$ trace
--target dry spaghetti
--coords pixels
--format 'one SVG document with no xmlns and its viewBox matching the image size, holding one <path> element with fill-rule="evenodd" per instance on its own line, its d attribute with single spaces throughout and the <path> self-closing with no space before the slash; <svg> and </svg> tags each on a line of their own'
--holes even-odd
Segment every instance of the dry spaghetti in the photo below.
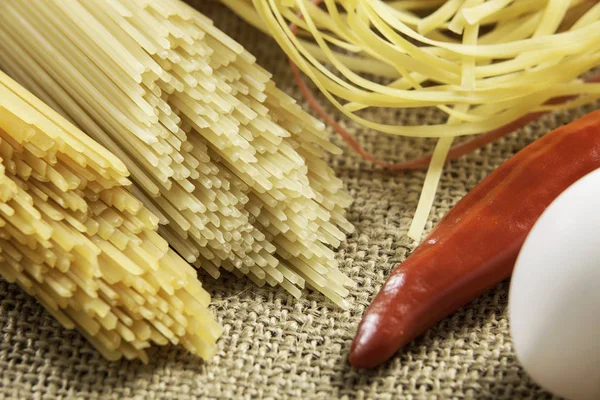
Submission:
<svg viewBox="0 0 600 400">
<path fill-rule="evenodd" d="M 153 344 L 181 344 L 194 353 L 206 359 L 212 358 L 216 350 L 215 343 L 222 331 L 207 308 L 210 298 L 197 279 L 195 270 L 167 246 L 167 242 L 156 233 L 158 218 L 148 211 L 125 187 L 129 185 L 127 169 L 122 162 L 0 71 L 0 274 L 10 282 L 16 282 L 29 294 L 33 296 L 65 327 L 79 329 L 106 358 L 113 360 L 124 356 L 149 361 L 145 349 Z"/>
<path fill-rule="evenodd" d="M 343 216 L 351 200 L 333 171 L 323 160 L 326 152 L 339 153 L 340 149 L 329 143 L 323 124 L 312 118 L 273 84 L 268 73 L 255 64 L 253 56 L 215 27 L 210 20 L 177 0 L 148 1 L 102 0 L 73 1 L 55 0 L 34 3 L 20 0 L 0 3 L 0 66 L 83 128 L 90 135 L 116 154 L 129 169 L 144 204 L 161 218 L 160 234 L 188 261 L 217 277 L 221 267 L 240 275 L 246 275 L 258 284 L 280 285 L 298 298 L 306 282 L 343 307 L 348 305 L 345 299 L 353 282 L 339 271 L 333 250 L 353 228 Z"/>
<path fill-rule="evenodd" d="M 597 1 L 575 0 L 493 0 L 482 2 L 463 0 L 384 1 L 378 0 L 324 0 L 322 8 L 307 0 L 220 0 L 248 21 L 274 37 L 293 62 L 306 74 L 343 115 L 369 128 L 393 135 L 439 138 L 438 145 L 433 155 L 419 205 L 409 233 L 414 239 L 420 236 L 431 206 L 443 163 L 451 147 L 452 138 L 495 131 L 490 137 L 496 137 L 498 131 L 507 132 L 514 122 L 528 119 L 527 115 L 578 106 L 596 100 L 600 95 L 600 84 L 583 82 L 579 77 L 600 63 L 600 5 Z M 363 117 L 360 111 L 382 108 L 436 107 L 448 115 L 447 125 L 403 126 L 384 124 Z M 579 95 L 576 101 L 558 103 L 549 101 L 558 97 Z M 478 32 L 475 42 L 465 38 L 473 30 Z"/>
</svg>

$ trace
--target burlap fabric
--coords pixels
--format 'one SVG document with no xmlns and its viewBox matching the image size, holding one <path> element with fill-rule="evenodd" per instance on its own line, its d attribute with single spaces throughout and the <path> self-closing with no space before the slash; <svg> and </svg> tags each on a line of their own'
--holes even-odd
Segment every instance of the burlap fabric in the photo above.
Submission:
<svg viewBox="0 0 600 400">
<path fill-rule="evenodd" d="M 338 255 L 342 269 L 358 282 L 358 288 L 350 293 L 355 305 L 351 311 L 341 311 L 317 293 L 307 292 L 304 298 L 297 301 L 280 289 L 258 288 L 248 281 L 226 276 L 216 282 L 206 275 L 200 274 L 213 298 L 213 309 L 225 329 L 216 358 L 205 363 L 174 346 L 157 349 L 147 366 L 137 362 L 107 362 L 76 332 L 64 329 L 32 299 L 15 286 L 0 280 L 0 398 L 89 399 L 101 398 L 172 399 L 214 398 L 223 399 L 277 398 L 330 399 L 487 399 L 552 398 L 528 378 L 515 359 L 508 328 L 506 282 L 449 317 L 397 354 L 391 361 L 372 371 L 353 370 L 347 363 L 349 348 L 361 315 L 393 267 L 415 247 L 405 235 L 423 182 L 424 171 L 390 174 L 380 172 L 347 150 L 343 156 L 332 158 L 331 162 L 356 200 L 348 213 L 357 230 L 341 247 Z M 450 164 L 445 171 L 428 228 L 471 188 L 504 160 L 540 135 L 593 109 L 588 107 L 571 112 L 559 113 L 541 119 L 521 131 Z M 247 47 L 274 76 L 280 87 L 300 100 L 286 60 L 274 42 L 241 21 L 223 7 L 212 1 L 196 0 L 193 4 L 215 20 L 216 25 Z M 431 142 L 413 141 L 368 132 L 349 126 L 366 147 L 380 158 L 395 160 L 417 156 L 431 149 Z M 436 113 L 419 110 L 378 115 L 381 119 L 407 125 L 440 117 Z"/>
</svg>

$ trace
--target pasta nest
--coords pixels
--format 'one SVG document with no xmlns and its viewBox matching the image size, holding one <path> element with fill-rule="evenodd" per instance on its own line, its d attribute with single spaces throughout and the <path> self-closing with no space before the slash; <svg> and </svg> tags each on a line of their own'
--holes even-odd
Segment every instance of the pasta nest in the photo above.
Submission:
<svg viewBox="0 0 600 400">
<path fill-rule="evenodd" d="M 246 20 L 273 37 L 293 62 L 344 116 L 372 130 L 394 135 L 439 139 L 425 186 L 437 185 L 439 171 L 455 137 L 480 134 L 499 129 L 529 114 L 573 107 L 592 102 L 600 96 L 600 85 L 581 79 L 584 74 L 600 64 L 600 4 L 596 1 L 576 0 L 325 0 L 221 0 Z M 445 123 L 409 126 L 382 123 L 377 120 L 378 112 L 363 112 L 378 109 L 419 108 L 436 107 L 447 116 Z M 426 219 L 431 198 L 423 198 L 420 207 L 425 213 L 413 225 L 412 236 L 418 236 Z"/>
</svg>

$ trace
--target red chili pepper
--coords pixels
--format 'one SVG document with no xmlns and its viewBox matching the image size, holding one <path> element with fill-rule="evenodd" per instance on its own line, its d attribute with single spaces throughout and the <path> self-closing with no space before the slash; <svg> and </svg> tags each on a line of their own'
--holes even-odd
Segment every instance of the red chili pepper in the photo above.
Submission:
<svg viewBox="0 0 600 400">
<path fill-rule="evenodd" d="M 547 134 L 523 149 L 499 167 L 474 188 L 443 218 L 432 232 L 403 263 L 396 267 L 365 313 L 352 346 L 350 362 L 354 367 L 371 368 L 387 360 L 399 349 L 442 319 L 510 276 L 518 254 L 528 233 L 541 214 L 560 193 L 588 173 L 600 167 L 600 111 L 596 111 L 572 123 Z"/>
</svg>

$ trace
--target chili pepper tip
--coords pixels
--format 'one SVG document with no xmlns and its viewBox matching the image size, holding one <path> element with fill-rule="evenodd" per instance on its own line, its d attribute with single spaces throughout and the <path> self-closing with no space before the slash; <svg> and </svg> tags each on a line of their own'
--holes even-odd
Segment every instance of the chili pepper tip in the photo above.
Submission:
<svg viewBox="0 0 600 400">
<path fill-rule="evenodd" d="M 382 315 L 376 312 L 367 312 L 359 326 L 354 340 L 352 344 L 349 360 L 350 364 L 356 368 L 373 368 L 390 359 L 399 348 L 392 343 L 398 341 L 390 335 L 387 327 L 396 325 L 387 320 L 388 315 Z M 379 304 L 375 303 L 375 309 Z"/>
</svg>

